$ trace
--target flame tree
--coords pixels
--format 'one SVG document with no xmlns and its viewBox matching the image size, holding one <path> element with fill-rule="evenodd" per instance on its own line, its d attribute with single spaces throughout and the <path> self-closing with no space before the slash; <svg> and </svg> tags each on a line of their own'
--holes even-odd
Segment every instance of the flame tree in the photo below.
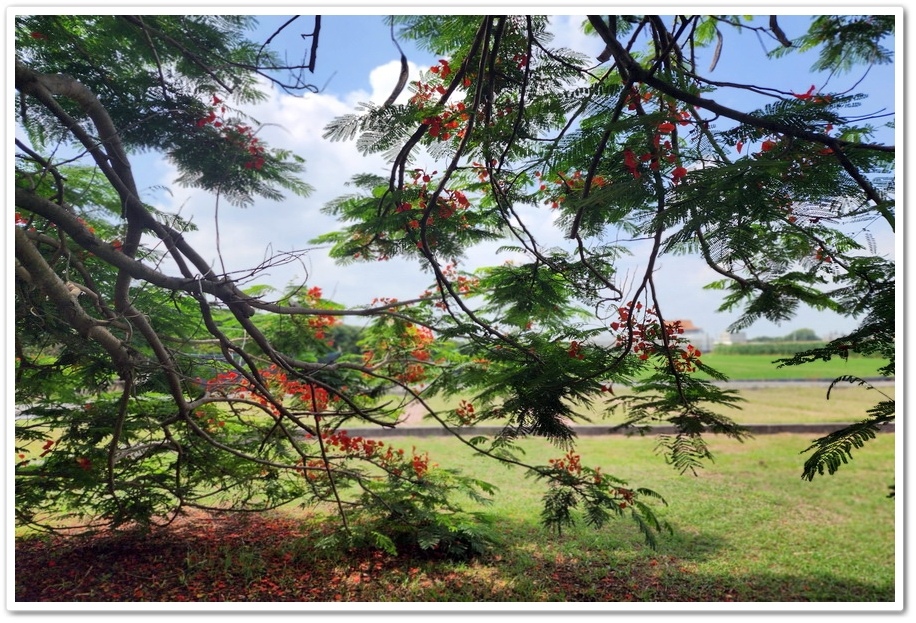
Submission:
<svg viewBox="0 0 916 623">
<path fill-rule="evenodd" d="M 843 231 L 842 223 L 870 218 L 893 228 L 893 202 L 870 179 L 893 169 L 894 147 L 870 143 L 868 120 L 845 115 L 859 96 L 770 87 L 771 103 L 754 111 L 736 111 L 716 101 L 717 83 L 702 76 L 693 54 L 752 24 L 733 17 L 592 16 L 583 27 L 606 46 L 599 59 L 550 46 L 549 19 L 539 16 L 398 16 L 392 26 L 443 57 L 412 89 L 406 104 L 389 103 L 338 119 L 325 130 L 330 140 L 356 139 L 362 151 L 392 154 L 389 176 L 357 175 L 355 193 L 327 205 L 345 229 L 318 236 L 343 263 L 407 256 L 432 273 L 434 284 L 412 301 L 384 300 L 348 310 L 325 299 L 319 285 L 301 284 L 274 298 L 212 268 L 182 235 L 194 225 L 147 204 L 131 170 L 132 153 L 155 149 L 176 164 L 182 182 L 236 205 L 309 193 L 302 157 L 264 143 L 242 107 L 264 97 L 257 79 L 267 75 L 288 91 L 314 90 L 302 77 L 311 66 L 284 67 L 275 53 L 245 37 L 252 19 L 242 16 L 20 16 L 15 21 L 17 114 L 15 216 L 16 517 L 20 524 L 51 529 L 165 524 L 188 509 L 262 511 L 295 501 L 335 508 L 347 541 L 465 555 L 479 551 L 489 539 L 483 516 L 463 512 L 452 493 L 486 499 L 490 485 L 438 467 L 427 454 L 347 431 L 357 427 L 396 428 L 405 406 L 413 402 L 474 451 L 545 480 L 543 521 L 559 530 L 581 515 L 595 527 L 616 516 L 632 517 L 651 543 L 663 524 L 655 514 L 653 492 L 580 463 L 573 424 L 584 409 L 625 407 L 631 427 L 666 420 L 676 431 L 659 441 L 680 471 L 695 470 L 708 455 L 706 432 L 744 438 L 744 430 L 715 410 L 738 399 L 696 372 L 722 379 L 661 309 L 653 273 L 662 254 L 695 252 L 722 276 L 723 307 L 744 309 L 738 327 L 760 318 L 785 319 L 802 303 L 864 318 L 856 332 L 789 362 L 878 352 L 893 374 L 894 265 Z M 788 42 L 775 20 L 760 28 L 786 49 L 818 48 L 825 68 L 838 70 L 891 60 L 880 41 L 894 29 L 893 17 L 818 17 L 802 39 Z M 832 470 L 883 423 L 893 419 L 893 401 L 886 401 L 862 422 L 817 443 L 804 474 Z M 460 258 L 495 240 L 527 259 L 471 273 L 460 270 Z M 640 238 L 651 242 L 643 273 L 628 284 L 616 273 L 617 260 Z M 528 464 L 516 450 L 519 438 L 542 436 L 557 444 L 557 458 L 544 465 Z M 356 353 L 337 351 L 329 338 L 348 315 L 368 320 Z M 532 224 L 546 215 L 561 227 L 570 245 L 545 249 Z M 427 400 L 437 394 L 462 397 L 454 409 L 435 410 Z M 433 172 L 411 165 L 420 149 L 442 162 Z M 481 422 L 499 425 L 493 436 L 474 434 Z M 321 22 L 316 17 L 311 36 L 313 61 Z"/>
</svg>

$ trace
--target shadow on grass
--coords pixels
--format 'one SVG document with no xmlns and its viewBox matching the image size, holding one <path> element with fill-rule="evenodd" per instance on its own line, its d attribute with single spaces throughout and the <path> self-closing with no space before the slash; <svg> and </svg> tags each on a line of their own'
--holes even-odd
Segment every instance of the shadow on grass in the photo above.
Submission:
<svg viewBox="0 0 916 623">
<path fill-rule="evenodd" d="M 538 527 L 512 521 L 502 524 L 504 545 L 483 558 L 463 563 L 387 555 L 377 551 L 318 552 L 315 524 L 303 533 L 302 522 L 283 517 L 257 516 L 197 520 L 148 534 L 130 533 L 63 540 L 32 538 L 17 541 L 15 555 L 15 602 L 397 602 L 607 602 L 612 610 L 614 602 L 874 602 L 894 600 L 894 585 L 840 577 L 829 570 L 801 575 L 741 570 L 709 571 L 707 565 L 733 546 L 726 540 L 716 536 L 683 534 L 665 539 L 657 551 L 647 548 L 621 525 L 602 533 L 580 530 L 558 538 Z"/>
</svg>

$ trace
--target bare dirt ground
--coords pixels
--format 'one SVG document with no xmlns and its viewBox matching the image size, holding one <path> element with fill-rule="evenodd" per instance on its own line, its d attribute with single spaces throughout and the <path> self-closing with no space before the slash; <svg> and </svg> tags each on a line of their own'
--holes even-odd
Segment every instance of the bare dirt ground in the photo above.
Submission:
<svg viewBox="0 0 916 623">
<path fill-rule="evenodd" d="M 404 413 L 399 420 L 399 424 L 404 425 L 413 425 L 421 423 L 426 412 L 422 405 L 416 402 L 411 402 L 404 408 Z"/>
</svg>

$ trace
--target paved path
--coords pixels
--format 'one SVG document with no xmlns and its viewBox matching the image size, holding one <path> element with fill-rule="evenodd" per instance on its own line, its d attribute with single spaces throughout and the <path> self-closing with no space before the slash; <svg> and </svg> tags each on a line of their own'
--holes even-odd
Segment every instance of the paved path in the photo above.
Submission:
<svg viewBox="0 0 916 623">
<path fill-rule="evenodd" d="M 433 436 L 445 436 L 451 434 L 447 430 L 424 419 L 426 412 L 419 403 L 413 402 L 406 405 L 405 412 L 396 428 L 391 429 L 375 428 L 347 428 L 350 435 L 381 437 L 408 436 L 426 437 Z M 835 423 L 800 424 L 747 424 L 743 426 L 753 435 L 784 433 L 801 433 L 819 436 L 838 430 L 848 425 L 848 421 Z M 834 379 L 790 380 L 753 380 L 731 381 L 716 384 L 731 389 L 756 389 L 780 387 L 827 387 Z M 614 435 L 634 435 L 633 431 L 620 430 L 608 425 L 573 425 L 573 429 L 581 436 Z M 461 429 L 464 436 L 498 434 L 503 428 L 499 426 L 480 426 Z M 867 379 L 875 387 L 894 387 L 894 381 L 883 378 Z M 663 434 L 676 432 L 673 426 L 658 425 L 653 427 L 650 434 Z M 884 427 L 881 431 L 891 433 L 895 432 L 895 428 L 892 424 Z"/>
<path fill-rule="evenodd" d="M 744 424 L 744 429 L 753 436 L 782 433 L 799 433 L 811 435 L 812 438 L 825 435 L 845 427 L 848 423 L 820 423 L 818 424 Z M 413 426 L 401 424 L 395 428 L 347 428 L 347 432 L 352 436 L 366 436 L 375 438 L 390 437 L 425 437 L 446 436 L 452 434 L 440 426 L 429 425 L 425 426 Z M 623 435 L 635 436 L 640 434 L 631 430 L 623 430 L 605 425 L 573 425 L 572 427 L 578 436 Z M 460 429 L 463 437 L 486 436 L 498 434 L 503 428 L 499 426 L 478 426 Z M 668 434 L 676 432 L 675 427 L 668 425 L 659 425 L 652 428 L 646 435 Z M 895 428 L 892 423 L 882 428 L 881 432 L 894 434 Z"/>
</svg>

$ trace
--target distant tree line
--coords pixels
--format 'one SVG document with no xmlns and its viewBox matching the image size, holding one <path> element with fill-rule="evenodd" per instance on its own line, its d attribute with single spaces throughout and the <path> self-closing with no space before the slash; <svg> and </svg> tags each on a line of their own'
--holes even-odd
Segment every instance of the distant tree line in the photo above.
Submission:
<svg viewBox="0 0 916 623">
<path fill-rule="evenodd" d="M 809 328 L 800 328 L 782 337 L 764 336 L 749 338 L 749 342 L 753 342 L 757 343 L 762 342 L 819 342 L 823 341 L 816 333 L 815 331 Z"/>
</svg>

